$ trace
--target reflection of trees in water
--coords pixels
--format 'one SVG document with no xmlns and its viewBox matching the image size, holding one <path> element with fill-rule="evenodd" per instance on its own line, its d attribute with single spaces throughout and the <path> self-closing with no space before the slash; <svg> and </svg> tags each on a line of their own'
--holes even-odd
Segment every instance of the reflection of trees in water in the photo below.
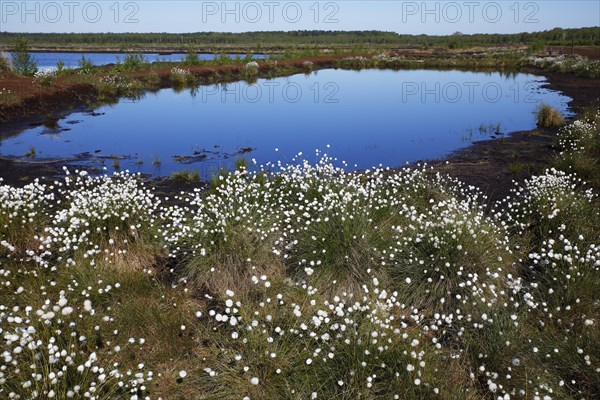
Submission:
<svg viewBox="0 0 600 400">
<path fill-rule="evenodd" d="M 2 145 L 4 141 L 14 137 L 16 137 L 18 136 L 25 131 L 25 129 L 21 129 L 19 130 L 15 130 L 3 132 L 0 133 L 0 146 Z"/>
</svg>

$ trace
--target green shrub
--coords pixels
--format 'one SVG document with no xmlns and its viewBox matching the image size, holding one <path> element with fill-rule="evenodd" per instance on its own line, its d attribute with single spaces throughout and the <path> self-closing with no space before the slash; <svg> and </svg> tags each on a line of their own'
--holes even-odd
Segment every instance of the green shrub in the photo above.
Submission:
<svg viewBox="0 0 600 400">
<path fill-rule="evenodd" d="M 200 65 L 201 63 L 199 56 L 196 51 L 190 48 L 187 53 L 185 57 L 182 61 L 181 64 L 183 66 L 191 66 Z"/>
<path fill-rule="evenodd" d="M 11 66 L 9 60 L 6 58 L 0 53 L 0 74 L 3 74 L 11 71 Z"/>
<path fill-rule="evenodd" d="M 94 66 L 91 60 L 90 59 L 86 59 L 84 55 L 83 54 L 81 58 L 78 62 L 79 73 L 84 74 L 92 74 L 94 71 Z"/>
<path fill-rule="evenodd" d="M 131 53 L 126 55 L 121 66 L 121 70 L 126 71 L 137 71 L 148 67 L 149 63 L 144 54 L 140 53 Z"/>
<path fill-rule="evenodd" d="M 157 87 L 160 86 L 161 80 L 161 78 L 157 73 L 153 72 L 149 74 L 148 74 L 145 79 L 147 83 L 153 87 Z"/>
<path fill-rule="evenodd" d="M 12 55 L 12 65 L 14 70 L 19 74 L 26 76 L 33 76 L 38 70 L 35 60 L 29 52 L 29 46 L 26 40 L 22 39 L 17 39 L 14 44 L 11 51 Z"/>
</svg>

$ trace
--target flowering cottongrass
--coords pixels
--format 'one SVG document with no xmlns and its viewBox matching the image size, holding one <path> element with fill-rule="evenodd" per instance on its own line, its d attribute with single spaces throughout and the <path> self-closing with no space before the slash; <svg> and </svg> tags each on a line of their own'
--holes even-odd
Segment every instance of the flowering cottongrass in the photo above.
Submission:
<svg viewBox="0 0 600 400">
<path fill-rule="evenodd" d="M 100 93 L 106 96 L 117 96 L 126 95 L 133 96 L 142 90 L 142 86 L 140 81 L 128 79 L 119 75 L 111 75 L 109 76 L 101 77 L 96 85 Z"/>
<path fill-rule="evenodd" d="M 597 139 L 598 135 L 598 122 L 600 119 L 600 111 L 598 111 L 588 120 L 577 120 L 559 131 L 558 137 L 559 145 L 563 151 L 576 152 L 582 152 L 591 147 Z"/>
<path fill-rule="evenodd" d="M 558 167 L 570 173 L 575 173 L 579 176 L 595 186 L 600 186 L 600 166 L 597 159 L 600 155 L 600 111 L 596 109 L 592 109 L 581 118 L 561 129 L 558 134 L 558 145 L 560 152 L 556 163 Z"/>
<path fill-rule="evenodd" d="M 56 78 L 56 71 L 52 69 L 41 69 L 43 70 L 38 70 L 34 75 L 34 80 L 39 86 L 44 87 L 50 87 Z"/>
<path fill-rule="evenodd" d="M 123 256 L 133 246 L 142 247 L 153 240 L 153 233 L 157 230 L 156 213 L 161 202 L 136 177 L 123 172 L 108 176 L 92 177 L 83 171 L 70 175 L 67 170 L 67 175 L 62 182 L 55 182 L 63 207 L 54 214 L 51 221 L 44 230 L 41 248 L 68 260 L 74 264 L 73 255 L 80 255 L 84 258 L 94 258 L 99 255 L 105 259 L 119 255 Z"/>
<path fill-rule="evenodd" d="M 52 203 L 54 196 L 46 186 L 36 181 L 23 187 L 19 188 L 4 184 L 0 177 L 0 255 L 11 253 L 22 254 L 29 249 L 35 249 L 35 236 L 47 221 L 46 210 Z"/>
<path fill-rule="evenodd" d="M 97 177 L 78 171 L 45 186 L 39 182 L 20 188 L 1 184 L 0 321 L 0 398 L 86 398 L 363 399 L 465 398 L 472 399 L 593 399 L 600 390 L 600 261 L 598 197 L 576 176 L 554 169 L 517 184 L 511 196 L 493 207 L 478 190 L 423 166 L 393 170 L 378 168 L 348 174 L 326 155 L 316 152 L 321 161 L 313 164 L 296 157 L 291 164 L 271 163 L 250 170 L 244 166 L 216 178 L 212 188 L 163 199 L 144 186 L 139 176 L 125 172 Z M 584 129 L 581 121 L 563 129 Z"/>
<path fill-rule="evenodd" d="M 335 65 L 340 68 L 351 69 L 377 68 L 382 69 L 394 69 L 417 68 L 429 67 L 436 68 L 493 68 L 501 64 L 516 66 L 523 64 L 526 60 L 522 55 L 511 50 L 505 51 L 500 50 L 496 52 L 483 52 L 479 54 L 471 54 L 467 56 L 461 54 L 449 55 L 445 55 L 442 57 L 426 57 L 399 55 L 391 55 L 384 53 L 368 58 L 357 56 L 346 57 L 335 61 Z"/>
<path fill-rule="evenodd" d="M 120 372 L 118 364 L 113 362 L 111 355 L 120 351 L 121 346 L 116 345 L 102 357 L 97 353 L 98 345 L 94 344 L 101 336 L 100 328 L 87 332 L 84 327 L 89 323 L 88 319 L 94 319 L 97 323 L 102 324 L 102 319 L 96 315 L 89 300 L 76 303 L 62 290 L 58 299 L 48 299 L 38 306 L 12 307 L 0 306 L 0 316 L 2 341 L 0 367 L 0 393 L 3 398 L 37 399 L 42 398 L 54 398 L 58 399 L 77 398 L 99 399 L 116 397 L 129 398 L 144 393 L 144 382 L 152 379 L 152 374 L 147 374 L 143 371 L 136 372 L 133 376 L 132 371 Z M 26 292 L 17 290 L 17 297 L 26 296 Z"/>
<path fill-rule="evenodd" d="M 314 67 L 314 63 L 310 61 L 304 61 L 302 65 L 307 74 L 313 71 Z"/>
<path fill-rule="evenodd" d="M 243 69 L 244 73 L 254 75 L 258 73 L 259 68 L 259 64 L 255 61 L 250 61 L 243 66 Z"/>
<path fill-rule="evenodd" d="M 193 84 L 195 81 L 194 75 L 190 71 L 189 69 L 175 67 L 171 69 L 170 77 L 174 85 L 184 86 Z"/>
<path fill-rule="evenodd" d="M 596 60 L 592 60 L 586 57 L 578 55 L 559 55 L 561 56 L 549 57 L 531 57 L 527 60 L 534 65 L 552 71 L 556 71 L 566 73 L 575 73 L 575 74 L 590 78 L 596 78 L 600 77 L 600 61 Z"/>
<path fill-rule="evenodd" d="M 573 238 L 581 234 L 591 240 L 597 239 L 598 231 L 594 223 L 598 220 L 597 195 L 590 189 L 582 190 L 583 183 L 580 178 L 552 168 L 541 175 L 532 177 L 514 188 L 512 198 L 505 199 L 507 211 L 501 213 L 501 217 L 512 227 L 519 236 L 529 235 L 534 237 L 537 244 L 549 235 L 563 234 L 568 237 Z"/>
</svg>

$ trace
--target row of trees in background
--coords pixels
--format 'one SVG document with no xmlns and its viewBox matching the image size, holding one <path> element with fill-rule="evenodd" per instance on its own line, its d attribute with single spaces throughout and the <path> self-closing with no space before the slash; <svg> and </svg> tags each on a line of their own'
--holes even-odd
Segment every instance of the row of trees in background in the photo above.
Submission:
<svg viewBox="0 0 600 400">
<path fill-rule="evenodd" d="M 578 45 L 600 45 L 600 30 L 598 27 L 567 29 L 557 28 L 542 32 L 507 34 L 462 34 L 458 32 L 449 36 L 413 35 L 398 34 L 393 32 L 369 31 L 287 31 L 232 33 L 206 32 L 180 34 L 166 33 L 19 33 L 0 32 L 0 45 L 10 45 L 21 36 L 34 46 L 112 46 L 125 49 L 138 46 L 155 47 L 176 47 L 195 46 L 218 47 L 252 47 L 256 49 L 275 47 L 309 46 L 386 46 L 450 47 L 455 48 L 460 47 L 522 44 L 526 45 L 541 44 L 557 46 Z"/>
</svg>

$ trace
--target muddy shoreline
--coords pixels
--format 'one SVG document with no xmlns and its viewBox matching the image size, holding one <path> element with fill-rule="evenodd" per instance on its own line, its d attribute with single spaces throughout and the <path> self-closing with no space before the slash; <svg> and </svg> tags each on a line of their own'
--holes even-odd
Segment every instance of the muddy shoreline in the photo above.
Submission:
<svg viewBox="0 0 600 400">
<path fill-rule="evenodd" d="M 541 173 L 550 166 L 557 153 L 554 147 L 558 128 L 512 132 L 501 138 L 473 142 L 468 148 L 458 150 L 441 159 L 421 161 L 435 167 L 436 171 L 449 174 L 465 183 L 479 188 L 491 201 L 500 200 L 509 195 L 514 185 L 513 181 L 521 181 L 535 174 Z M 600 80 L 583 78 L 570 74 L 548 72 L 534 69 L 525 69 L 521 71 L 545 76 L 547 80 L 545 87 L 562 93 L 572 99 L 568 108 L 576 115 L 590 107 L 600 108 Z"/>
<path fill-rule="evenodd" d="M 470 185 L 478 187 L 492 200 L 498 200 L 508 196 L 515 180 L 521 180 L 542 171 L 550 165 L 555 155 L 555 151 L 553 147 L 558 129 L 533 129 L 535 130 L 507 133 L 500 138 L 472 142 L 470 146 L 452 153 L 442 158 L 433 160 L 423 160 L 410 165 L 426 163 L 435 167 L 436 171 L 448 174 Z M 589 107 L 600 107 L 600 80 L 583 78 L 570 74 L 554 73 L 526 67 L 522 72 L 545 76 L 547 80 L 546 87 L 552 90 L 559 91 L 572 99 L 569 105 L 571 111 L 577 114 Z M 72 169 L 81 168 L 81 164 L 63 163 L 54 160 L 50 162 L 19 160 L 4 157 L 0 157 L 0 176 L 6 184 L 23 185 L 37 178 L 43 181 L 50 181 L 63 173 L 63 164 Z M 164 195 L 172 195 L 191 188 L 207 186 L 202 181 L 195 184 L 176 182 L 168 178 L 155 178 L 148 176 L 149 183 Z M 83 100 L 77 103 L 77 98 L 82 99 L 90 93 L 78 93 L 75 89 L 72 97 L 65 99 L 56 98 L 52 115 L 62 116 L 71 112 L 84 110 L 88 108 Z M 21 128 L 43 123 L 44 118 L 39 115 L 9 124 L 4 124 L 3 131 Z M 327 68 L 326 64 L 332 61 L 328 56 L 326 60 L 320 60 L 320 68 Z M 76 99 L 76 105 L 71 102 Z M 70 105 L 61 110 L 66 104 Z"/>
</svg>

